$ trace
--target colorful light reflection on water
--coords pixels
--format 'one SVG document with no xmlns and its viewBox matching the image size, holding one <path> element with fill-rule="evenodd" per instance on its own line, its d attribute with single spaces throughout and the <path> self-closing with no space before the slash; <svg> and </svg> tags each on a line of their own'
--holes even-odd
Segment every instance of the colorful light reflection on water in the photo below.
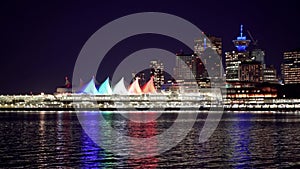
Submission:
<svg viewBox="0 0 300 169">
<path fill-rule="evenodd" d="M 161 155 L 149 158 L 133 159 L 115 155 L 96 144 L 90 139 L 82 128 L 75 113 L 61 112 L 45 113 L 6 112 L 8 113 L 0 113 L 0 166 L 6 168 L 22 167 L 27 168 L 49 168 L 53 167 L 90 168 L 96 167 L 101 168 L 176 168 L 180 167 L 193 168 L 215 167 L 220 168 L 279 168 L 300 165 L 300 116 L 295 114 L 273 114 L 267 113 L 261 114 L 239 113 L 225 113 L 217 129 L 208 142 L 202 144 L 198 143 L 198 136 L 207 114 L 202 112 L 199 115 L 196 123 L 186 138 L 175 147 Z M 128 136 L 135 137 L 149 137 L 159 134 L 172 125 L 172 123 L 176 117 L 176 113 L 164 114 L 156 120 L 148 121 L 144 123 L 140 123 L 126 120 L 126 118 L 117 113 L 107 112 L 86 112 L 82 114 L 87 116 L 92 127 L 95 124 L 96 116 L 103 113 L 109 125 L 113 126 L 116 130 Z M 133 156 L 140 151 L 141 146 L 145 151 L 152 152 L 157 151 L 157 146 L 158 142 L 153 141 L 143 145 L 139 142 L 123 143 L 132 145 L 125 151 Z M 143 113 L 141 117 L 155 119 L 156 112 L 150 112 L 147 114 Z M 110 135 L 110 131 L 102 131 L 98 128 L 95 133 L 105 137 Z M 137 120 L 139 112 L 133 112 L 128 115 L 133 117 Z M 185 119 L 182 123 L 188 123 L 190 119 Z"/>
</svg>

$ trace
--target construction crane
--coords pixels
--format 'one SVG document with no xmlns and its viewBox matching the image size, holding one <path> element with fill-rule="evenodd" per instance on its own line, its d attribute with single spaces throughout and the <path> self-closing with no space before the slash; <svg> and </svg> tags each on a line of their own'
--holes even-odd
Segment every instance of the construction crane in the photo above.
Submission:
<svg viewBox="0 0 300 169">
<path fill-rule="evenodd" d="M 247 30 L 247 32 L 249 35 L 252 41 L 254 46 L 256 47 L 258 42 L 258 40 L 254 40 L 254 39 L 249 30 Z"/>
</svg>

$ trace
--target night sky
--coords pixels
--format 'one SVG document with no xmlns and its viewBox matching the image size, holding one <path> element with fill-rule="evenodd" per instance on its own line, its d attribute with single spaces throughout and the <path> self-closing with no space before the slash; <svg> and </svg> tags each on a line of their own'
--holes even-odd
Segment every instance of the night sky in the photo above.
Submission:
<svg viewBox="0 0 300 169">
<path fill-rule="evenodd" d="M 266 63 L 275 65 L 278 70 L 282 61 L 284 51 L 300 47 L 300 13 L 297 1 L 283 1 L 279 2 L 271 1 L 267 2 L 263 1 L 199 1 L 182 1 L 178 2 L 172 1 L 123 1 L 99 2 L 51 1 L 47 3 L 39 1 L 35 2 L 20 1 L 16 2 L 10 1 L 1 1 L 0 7 L 1 35 L 0 69 L 1 73 L 0 84 L 0 94 L 37 93 L 42 92 L 51 93 L 55 91 L 56 86 L 63 85 L 65 75 L 71 78 L 76 59 L 83 45 L 92 34 L 104 25 L 117 18 L 130 14 L 140 12 L 161 12 L 173 14 L 183 18 L 193 23 L 206 33 L 221 37 L 223 41 L 223 52 L 233 50 L 232 40 L 239 35 L 239 25 L 243 24 L 245 30 L 250 30 L 253 36 L 257 40 L 260 47 L 266 50 Z M 116 62 L 132 52 L 146 47 L 158 47 L 165 48 L 175 53 L 185 48 L 179 43 L 175 42 L 171 39 L 164 37 L 144 35 L 127 39 L 130 45 L 126 45 L 126 40 L 118 45 L 115 50 L 107 57 L 106 62 Z M 109 73 L 108 64 L 102 64 L 103 73 Z M 103 81 L 106 75 L 97 77 L 99 81 Z M 162 40 L 170 43 L 156 43 Z"/>
</svg>

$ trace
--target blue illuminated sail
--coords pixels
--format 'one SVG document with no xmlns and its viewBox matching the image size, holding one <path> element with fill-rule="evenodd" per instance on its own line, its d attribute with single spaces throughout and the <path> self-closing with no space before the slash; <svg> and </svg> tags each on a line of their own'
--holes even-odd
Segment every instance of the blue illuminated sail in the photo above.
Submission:
<svg viewBox="0 0 300 169">
<path fill-rule="evenodd" d="M 93 77 L 89 82 L 90 83 L 85 84 L 79 89 L 77 93 L 87 94 L 91 94 L 94 95 L 98 94 L 98 92 L 95 86 L 95 81 Z"/>
<path fill-rule="evenodd" d="M 98 90 L 98 93 L 104 95 L 111 95 L 112 94 L 112 90 L 109 83 L 109 78 L 107 78 L 101 85 Z"/>
</svg>

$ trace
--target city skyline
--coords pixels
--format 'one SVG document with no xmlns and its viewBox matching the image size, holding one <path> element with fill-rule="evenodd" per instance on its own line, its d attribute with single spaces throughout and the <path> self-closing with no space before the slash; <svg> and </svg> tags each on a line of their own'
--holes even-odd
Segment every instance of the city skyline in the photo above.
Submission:
<svg viewBox="0 0 300 169">
<path fill-rule="evenodd" d="M 300 44 L 299 3 L 295 1 L 276 2 L 255 0 L 205 1 L 154 1 L 16 1 L 0 1 L 0 55 L 1 59 L 0 66 L 0 139 L 0 168 L 190 168 L 300 168 Z"/>
<path fill-rule="evenodd" d="M 300 16 L 293 1 L 288 4 L 275 2 L 271 4 L 267 2 L 244 2 L 244 6 L 237 1 L 231 1 L 230 3 L 220 2 L 216 3 L 210 2 L 204 2 L 199 5 L 195 5 L 194 2 L 174 4 L 154 2 L 143 5 L 139 3 L 133 3 L 127 4 L 123 2 L 119 5 L 124 7 L 124 9 L 115 5 L 111 2 L 91 4 L 83 3 L 55 3 L 51 4 L 31 3 L 22 2 L 18 3 L 12 2 L 7 2 L 1 6 L 2 17 L 4 25 L 1 29 L 2 34 L 2 57 L 1 72 L 5 72 L 0 85 L 0 93 L 3 94 L 39 92 L 43 91 L 49 93 L 53 92 L 56 86 L 64 83 L 63 77 L 67 76 L 71 77 L 72 72 L 77 56 L 86 40 L 98 29 L 108 22 L 122 16 L 138 12 L 153 11 L 170 13 L 186 19 L 193 23 L 206 33 L 221 37 L 223 41 L 223 51 L 228 51 L 234 48 L 231 41 L 239 34 L 238 28 L 240 24 L 244 25 L 245 33 L 248 29 L 258 43 L 266 52 L 266 63 L 269 65 L 274 64 L 278 71 L 283 60 L 283 52 L 291 50 L 299 47 L 299 26 L 295 21 Z M 133 51 L 147 47 L 158 47 L 165 48 L 175 53 L 182 49 L 186 51 L 185 47 L 181 44 L 165 37 L 157 36 L 151 37 L 147 36 L 135 37 L 125 40 L 124 42 L 132 42 L 132 49 L 123 49 L 125 45 L 121 43 L 115 47 L 120 48 L 119 52 L 112 51 L 104 62 L 111 62 L 111 56 L 121 56 L 113 58 L 118 60 L 122 59 L 121 55 L 126 56 Z M 108 67 L 104 63 L 103 69 L 105 74 L 110 74 Z M 171 43 L 152 44 L 162 39 Z M 147 42 L 139 44 L 136 41 L 147 39 Z"/>
</svg>

